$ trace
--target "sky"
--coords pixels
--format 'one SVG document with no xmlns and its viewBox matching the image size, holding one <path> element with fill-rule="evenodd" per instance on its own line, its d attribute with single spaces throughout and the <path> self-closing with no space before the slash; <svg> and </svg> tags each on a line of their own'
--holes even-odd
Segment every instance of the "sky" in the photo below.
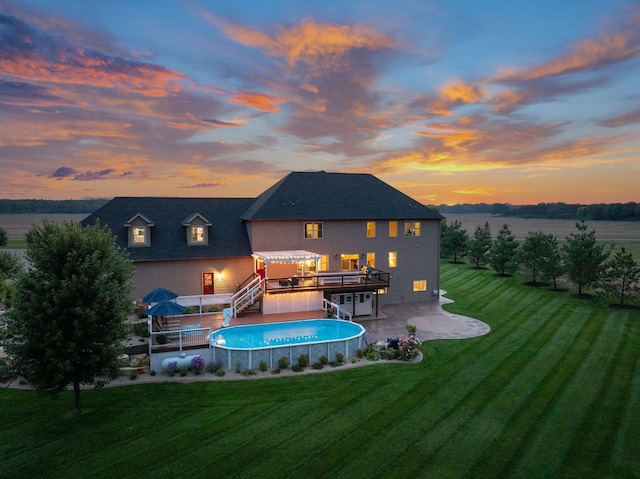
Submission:
<svg viewBox="0 0 640 479">
<path fill-rule="evenodd" d="M 424 204 L 486 203 L 534 204 L 542 202 L 601 203 L 640 201 L 640 2 L 612 0 L 472 0 L 229 1 L 219 0 L 22 0 L 0 2 L 0 198 L 77 199 L 123 196 L 255 197 L 291 171 L 369 172 Z"/>
</svg>

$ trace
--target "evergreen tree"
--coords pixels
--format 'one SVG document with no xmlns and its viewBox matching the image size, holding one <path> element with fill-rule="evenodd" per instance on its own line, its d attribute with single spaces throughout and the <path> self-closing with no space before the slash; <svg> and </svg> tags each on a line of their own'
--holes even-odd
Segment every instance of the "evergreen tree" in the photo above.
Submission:
<svg viewBox="0 0 640 479">
<path fill-rule="evenodd" d="M 466 249 L 466 244 L 468 237 L 466 230 L 462 229 L 462 225 L 457 219 L 454 223 L 444 228 L 441 244 L 441 248 L 446 257 L 453 256 L 453 262 L 458 263 L 458 258 L 464 256 Z"/>
<path fill-rule="evenodd" d="M 601 244 L 597 244 L 595 231 L 587 232 L 587 224 L 584 221 L 575 223 L 579 233 L 571 233 L 563 247 L 568 279 L 578 287 L 578 295 L 582 296 L 583 290 L 595 284 L 599 279 L 603 269 L 603 262 L 608 258 L 609 253 L 604 251 L 605 245 Z"/>
<path fill-rule="evenodd" d="M 492 268 L 496 270 L 498 274 L 503 275 L 511 274 L 517 270 L 517 256 L 518 244 L 515 239 L 515 237 L 511 232 L 506 223 L 499 231 L 495 241 L 493 243 L 489 252 L 488 261 Z"/>
<path fill-rule="evenodd" d="M 483 227 L 477 226 L 472 237 L 467 242 L 467 257 L 474 263 L 476 268 L 479 268 L 486 263 L 488 253 L 491 247 L 492 243 L 490 227 L 487 221 Z"/>
<path fill-rule="evenodd" d="M 35 226 L 27 233 L 27 257 L 31 266 L 17 281 L 14 308 L 7 313 L 7 328 L 10 334 L 4 345 L 9 355 L 14 359 L 22 374 L 39 390 L 55 393 L 65 390 L 69 384 L 73 384 L 76 413 L 81 412 L 80 384 L 94 384 L 104 376 L 112 377 L 117 371 L 117 359 L 122 350 L 121 341 L 125 332 L 124 324 L 132 305 L 130 296 L 133 267 L 125 254 L 115 245 L 115 239 L 106 228 L 96 225 L 83 228 L 79 223 L 66 223 L 58 225 L 45 221 L 41 227 Z"/>
<path fill-rule="evenodd" d="M 5 251 L 0 251 L 0 306 L 3 302 L 8 309 L 11 306 L 13 293 L 13 282 L 22 270 L 22 264 L 19 258 L 16 254 Z"/>
<path fill-rule="evenodd" d="M 625 248 L 621 248 L 608 263 L 605 272 L 602 277 L 601 286 L 605 294 L 615 300 L 621 305 L 625 305 L 629 298 L 637 300 L 640 294 L 640 268 L 634 259 L 632 254 L 626 252 Z"/>
<path fill-rule="evenodd" d="M 557 279 L 563 276 L 566 271 L 566 267 L 564 263 L 563 255 L 558 243 L 557 239 L 554 235 L 550 234 L 546 236 L 546 253 L 540 264 L 540 272 L 543 278 L 552 281 L 554 290 L 558 290 L 557 283 Z"/>
<path fill-rule="evenodd" d="M 547 241 L 547 236 L 541 232 L 529 232 L 520 249 L 518 259 L 523 268 L 531 275 L 531 282 L 534 286 L 538 284 L 538 276 L 541 272 L 545 258 L 550 255 L 549 248 L 549 244 Z"/>
<path fill-rule="evenodd" d="M 6 231 L 2 228 L 0 228 L 0 246 L 6 246 L 8 243 L 8 237 Z"/>
</svg>

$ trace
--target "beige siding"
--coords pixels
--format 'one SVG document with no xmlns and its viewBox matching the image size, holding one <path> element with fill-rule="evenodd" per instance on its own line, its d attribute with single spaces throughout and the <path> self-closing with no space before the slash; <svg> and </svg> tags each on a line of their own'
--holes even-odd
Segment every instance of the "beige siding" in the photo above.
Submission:
<svg viewBox="0 0 640 479">
<path fill-rule="evenodd" d="M 389 220 L 376 221 L 376 237 L 367 238 L 367 221 L 323 221 L 323 239 L 304 239 L 304 221 L 254 221 L 251 230 L 251 240 L 254 251 L 263 251 L 293 249 L 302 249 L 329 256 L 329 270 L 338 272 L 341 268 L 341 254 L 358 254 L 359 266 L 366 265 L 366 253 L 376 253 L 376 268 L 392 272 L 391 283 L 387 294 L 379 295 L 380 305 L 395 303 L 434 300 L 439 298 L 431 292 L 439 287 L 439 260 L 440 220 L 427 220 L 421 219 L 421 237 L 404 237 L 404 220 L 398 220 L 398 236 L 389 238 Z M 413 284 L 414 280 L 427 280 L 427 292 L 413 292 Z M 398 265 L 395 269 L 388 269 L 388 255 L 389 251 L 397 251 Z"/>
<path fill-rule="evenodd" d="M 133 294 L 134 298 L 140 298 L 157 288 L 162 287 L 173 291 L 181 295 L 193 295 L 202 294 L 202 272 L 214 272 L 214 293 L 232 293 L 236 291 L 236 284 L 241 283 L 253 273 L 253 261 L 251 257 L 246 258 L 230 258 L 174 261 L 136 262 L 134 281 L 136 288 Z"/>
</svg>

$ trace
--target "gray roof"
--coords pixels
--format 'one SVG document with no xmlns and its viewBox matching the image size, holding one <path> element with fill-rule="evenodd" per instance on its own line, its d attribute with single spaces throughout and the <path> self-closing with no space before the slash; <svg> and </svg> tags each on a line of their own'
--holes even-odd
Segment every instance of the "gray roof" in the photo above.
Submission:
<svg viewBox="0 0 640 479">
<path fill-rule="evenodd" d="M 442 219 L 441 215 L 370 174 L 330 173 L 320 172 L 292 172 L 260 195 L 253 204 L 242 216 L 243 220 L 354 220 L 413 219 Z"/>
<path fill-rule="evenodd" d="M 157 197 L 116 197 L 81 222 L 85 225 L 94 224 L 99 217 L 101 225 L 107 225 L 116 236 L 118 245 L 127 249 L 131 259 L 135 261 L 154 260 L 189 259 L 220 257 L 237 257 L 248 256 L 252 253 L 245 226 L 239 217 L 254 202 L 254 198 L 179 198 Z M 153 223 L 151 229 L 151 247 L 128 247 L 128 228 L 123 225 L 139 213 Z M 186 230 L 182 223 L 183 219 L 191 217 L 197 213 L 212 223 L 208 236 L 208 246 L 188 246 L 186 239 Z"/>
</svg>

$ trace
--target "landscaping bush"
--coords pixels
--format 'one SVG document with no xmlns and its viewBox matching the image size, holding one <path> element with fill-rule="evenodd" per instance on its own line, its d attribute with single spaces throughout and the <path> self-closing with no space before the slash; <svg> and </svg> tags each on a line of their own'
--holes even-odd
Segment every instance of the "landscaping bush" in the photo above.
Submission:
<svg viewBox="0 0 640 479">
<path fill-rule="evenodd" d="M 168 363 L 168 369 L 167 371 L 170 376 L 174 376 L 177 370 L 177 362 L 175 361 Z"/>
<path fill-rule="evenodd" d="M 204 370 L 205 366 L 205 360 L 200 356 L 194 356 L 191 360 L 191 366 L 194 371 L 195 374 L 198 375 Z"/>
<path fill-rule="evenodd" d="M 215 373 L 222 368 L 222 364 L 219 362 L 209 362 L 206 367 L 206 370 L 211 373 Z"/>
<path fill-rule="evenodd" d="M 289 366 L 289 360 L 286 356 L 282 356 L 282 357 L 278 359 L 278 369 L 287 369 Z"/>
<path fill-rule="evenodd" d="M 319 362 L 324 365 L 327 365 L 329 362 L 328 357 L 323 355 L 319 357 Z"/>
<path fill-rule="evenodd" d="M 142 322 L 137 322 L 132 325 L 132 331 L 134 335 L 142 337 L 147 337 L 149 336 L 148 325 L 146 321 Z"/>
<path fill-rule="evenodd" d="M 300 372 L 304 371 L 304 367 L 303 367 L 299 364 L 297 364 L 291 367 L 292 372 L 293 371 L 296 372 Z"/>
<path fill-rule="evenodd" d="M 188 372 L 187 368 L 182 368 L 180 371 L 180 376 L 183 377 L 187 376 Z"/>
<path fill-rule="evenodd" d="M 246 368 L 242 370 L 242 375 L 247 376 L 255 375 L 257 374 L 255 370 L 254 369 Z"/>
<path fill-rule="evenodd" d="M 389 349 L 384 349 L 381 353 L 382 358 L 388 360 L 393 360 L 398 358 L 399 356 L 399 351 L 396 350 L 392 348 L 387 348 Z"/>
<path fill-rule="evenodd" d="M 320 370 L 324 368 L 324 367 L 323 363 L 319 362 L 316 362 L 312 364 L 312 368 L 316 370 Z"/>
<path fill-rule="evenodd" d="M 220 368 L 215 371 L 215 375 L 219 377 L 223 377 L 225 374 L 226 373 L 225 370 Z"/>
<path fill-rule="evenodd" d="M 336 361 L 339 363 L 344 363 L 344 355 L 340 353 L 336 353 Z"/>
<path fill-rule="evenodd" d="M 132 381 L 137 379 L 138 377 L 138 373 L 135 371 L 131 371 L 129 375 L 129 379 L 132 380 Z"/>
<path fill-rule="evenodd" d="M 305 369 L 304 368 L 308 367 L 309 363 L 310 363 L 309 356 L 305 354 L 303 354 L 299 356 L 298 360 L 298 364 L 301 368 Z"/>
<path fill-rule="evenodd" d="M 167 344 L 168 342 L 168 336 L 165 334 L 158 334 L 155 336 L 156 342 L 157 344 L 162 345 Z"/>
<path fill-rule="evenodd" d="M 262 360 L 261 362 L 260 360 L 259 367 L 260 371 L 265 372 L 267 371 L 268 367 L 268 365 L 266 361 Z"/>
</svg>

